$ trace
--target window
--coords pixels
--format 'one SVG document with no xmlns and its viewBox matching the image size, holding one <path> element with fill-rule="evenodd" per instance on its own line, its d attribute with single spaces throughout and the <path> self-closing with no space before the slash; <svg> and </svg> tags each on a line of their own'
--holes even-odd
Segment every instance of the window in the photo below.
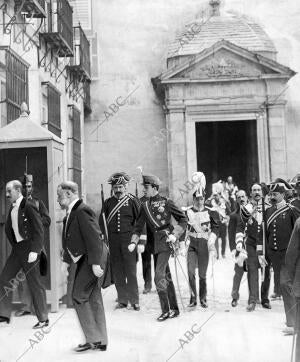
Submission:
<svg viewBox="0 0 300 362">
<path fill-rule="evenodd" d="M 11 122 L 19 117 L 20 113 L 20 107 L 22 102 L 26 102 L 28 105 L 28 71 L 29 65 L 20 57 L 9 47 L 0 47 L 0 52 L 1 66 L 3 66 L 5 73 L 5 81 L 1 79 L 1 102 L 3 102 L 1 108 L 1 115 L 3 114 L 5 107 L 6 107 L 6 119 L 3 120 L 1 116 L 1 126 Z M 4 102 L 5 106 L 2 107 Z"/>
<path fill-rule="evenodd" d="M 70 117 L 72 125 L 72 132 L 71 143 L 72 141 L 71 149 L 72 155 L 71 160 L 72 158 L 70 170 L 71 169 L 73 173 L 73 181 L 77 183 L 79 187 L 79 192 L 81 195 L 81 175 L 82 171 L 81 166 L 81 131 L 80 112 L 75 106 L 71 105 L 71 115 Z"/>
<path fill-rule="evenodd" d="M 47 82 L 43 82 L 42 85 L 44 86 L 42 94 L 42 124 L 48 126 L 48 130 L 60 138 L 61 136 L 61 121 L 60 102 L 60 98 L 61 94 L 51 83 Z"/>
</svg>

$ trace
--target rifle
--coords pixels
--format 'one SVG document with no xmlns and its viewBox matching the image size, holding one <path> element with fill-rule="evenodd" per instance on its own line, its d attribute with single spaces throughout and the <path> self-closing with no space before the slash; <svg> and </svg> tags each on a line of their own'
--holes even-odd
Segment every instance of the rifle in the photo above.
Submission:
<svg viewBox="0 0 300 362">
<path fill-rule="evenodd" d="M 104 197 L 103 184 L 101 184 L 101 195 L 102 207 L 101 216 L 103 221 L 104 229 L 104 240 L 107 245 L 108 245 L 108 233 L 106 217 L 104 207 Z"/>
<path fill-rule="evenodd" d="M 136 183 L 135 191 L 135 195 L 138 199 L 138 190 L 137 181 Z"/>
</svg>

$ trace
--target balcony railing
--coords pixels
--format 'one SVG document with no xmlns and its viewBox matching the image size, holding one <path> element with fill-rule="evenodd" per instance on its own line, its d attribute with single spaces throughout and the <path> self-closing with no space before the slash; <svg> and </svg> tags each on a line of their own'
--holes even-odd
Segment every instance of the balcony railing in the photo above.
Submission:
<svg viewBox="0 0 300 362">
<path fill-rule="evenodd" d="M 86 79 L 90 80 L 91 76 L 91 72 L 90 51 L 90 44 L 81 26 L 77 26 L 73 28 L 73 32 L 74 56 L 71 60 L 71 68 L 78 71 L 79 73 L 83 73 Z"/>
<path fill-rule="evenodd" d="M 27 13 L 29 17 L 38 18 L 44 18 L 47 16 L 46 7 L 46 1 L 44 0 L 15 0 L 15 10 L 19 10 L 22 5 L 21 13 L 22 12 Z"/>
<path fill-rule="evenodd" d="M 86 116 L 92 112 L 91 105 L 90 87 L 90 83 L 88 80 L 84 85 L 84 112 Z"/>
<path fill-rule="evenodd" d="M 41 33 L 41 35 L 45 40 L 48 43 L 53 46 L 56 50 L 58 56 L 63 57 L 73 57 L 73 12 L 72 8 L 67 0 L 54 0 L 49 3 L 50 8 L 47 25 L 44 33 Z"/>
</svg>

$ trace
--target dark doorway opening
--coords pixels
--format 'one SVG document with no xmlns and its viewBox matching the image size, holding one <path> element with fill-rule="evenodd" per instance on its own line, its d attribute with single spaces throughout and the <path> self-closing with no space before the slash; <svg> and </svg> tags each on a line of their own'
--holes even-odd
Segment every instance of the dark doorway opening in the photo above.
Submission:
<svg viewBox="0 0 300 362">
<path fill-rule="evenodd" d="M 211 184 L 220 180 L 226 180 L 228 176 L 232 176 L 235 182 L 240 189 L 245 189 L 247 194 L 252 183 L 259 181 L 258 155 L 257 144 L 256 120 L 249 120 L 245 121 L 206 122 L 196 123 L 196 132 L 197 164 L 198 170 L 205 173 L 207 184 L 207 190 L 210 195 L 211 191 Z"/>
<path fill-rule="evenodd" d="M 17 148 L 0 150 L 0 215 L 0 271 L 2 270 L 11 250 L 10 245 L 6 238 L 5 231 L 5 224 L 10 206 L 5 197 L 5 187 L 7 182 L 11 180 L 19 179 L 24 175 L 26 164 L 26 155 L 27 157 L 27 173 L 33 175 L 34 196 L 42 200 L 49 211 L 48 194 L 47 156 L 47 151 L 46 147 L 35 147 L 33 148 Z M 49 235 L 49 229 L 45 229 L 45 244 L 49 268 L 50 262 Z M 50 274 L 48 269 L 47 277 L 45 277 L 45 285 L 47 289 L 50 289 Z"/>
</svg>

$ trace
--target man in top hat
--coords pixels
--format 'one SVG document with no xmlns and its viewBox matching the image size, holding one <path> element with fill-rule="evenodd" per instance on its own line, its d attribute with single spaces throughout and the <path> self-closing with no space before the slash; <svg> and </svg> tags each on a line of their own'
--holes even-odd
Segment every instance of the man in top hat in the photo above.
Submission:
<svg viewBox="0 0 300 362">
<path fill-rule="evenodd" d="M 292 187 L 284 180 L 279 178 L 269 185 L 269 192 L 270 200 L 274 205 L 266 210 L 267 233 L 267 252 L 272 264 L 274 272 L 274 280 L 279 281 L 281 292 L 283 299 L 286 316 L 286 328 L 282 331 L 287 334 L 294 334 L 295 316 L 295 298 L 292 292 L 292 283 L 285 262 L 285 257 L 289 242 L 296 220 L 299 216 L 299 211 L 293 205 L 287 204 L 284 199 L 285 191 Z"/>
<path fill-rule="evenodd" d="M 207 308 L 207 290 L 206 275 L 209 259 L 209 253 L 215 252 L 215 243 L 218 234 L 219 214 L 215 211 L 209 210 L 205 205 L 205 187 L 206 185 L 204 173 L 200 172 L 193 173 L 192 180 L 194 181 L 195 187 L 193 194 L 193 206 L 187 208 L 186 212 L 188 219 L 188 226 L 186 232 L 182 235 L 180 239 L 183 240 L 187 237 L 191 240 L 188 248 L 187 261 L 189 282 L 191 294 L 189 307 L 193 307 L 197 305 L 197 293 L 195 273 L 198 267 L 199 281 L 199 298 L 201 307 Z"/>
<path fill-rule="evenodd" d="M 51 224 L 51 219 L 48 211 L 42 200 L 37 198 L 33 196 L 33 176 L 29 174 L 24 174 L 22 181 L 23 190 L 23 194 L 27 201 L 27 202 L 32 204 L 38 210 L 41 217 L 44 230 L 44 235 Z M 24 278 L 24 282 L 20 283 L 18 287 L 20 297 L 20 301 L 24 304 L 20 310 L 16 311 L 15 316 L 24 316 L 29 314 L 34 313 L 34 309 L 31 295 L 26 278 Z"/>
<path fill-rule="evenodd" d="M 127 187 L 130 177 L 124 172 L 119 172 L 114 174 L 109 178 L 108 183 L 112 185 L 113 196 L 105 200 L 101 214 L 105 214 L 107 222 L 108 237 L 112 267 L 118 298 L 118 303 L 116 308 L 126 308 L 129 302 L 135 311 L 140 311 L 137 277 L 137 257 L 136 250 L 133 254 L 127 249 L 131 241 L 131 237 L 140 209 L 140 202 L 136 197 L 127 192 Z M 103 218 L 100 217 L 99 222 L 103 234 L 105 229 L 103 222 Z M 144 249 L 143 241 L 140 241 L 138 251 L 143 253 Z"/>
<path fill-rule="evenodd" d="M 130 244 L 128 248 L 130 252 L 134 252 L 139 241 L 140 236 L 146 223 L 148 227 L 150 227 L 154 235 L 154 246 L 155 282 L 161 305 L 162 313 L 156 320 L 163 321 L 169 318 L 173 318 L 179 316 L 179 310 L 176 297 L 175 290 L 168 263 L 172 251 L 173 245 L 168 244 L 181 236 L 187 224 L 187 219 L 182 211 L 175 205 L 173 201 L 160 195 L 158 191 L 161 183 L 158 177 L 151 175 L 143 175 L 144 195 L 150 199 L 143 203 L 134 229 Z M 174 217 L 178 224 L 175 229 L 171 223 L 171 217 Z"/>
</svg>

